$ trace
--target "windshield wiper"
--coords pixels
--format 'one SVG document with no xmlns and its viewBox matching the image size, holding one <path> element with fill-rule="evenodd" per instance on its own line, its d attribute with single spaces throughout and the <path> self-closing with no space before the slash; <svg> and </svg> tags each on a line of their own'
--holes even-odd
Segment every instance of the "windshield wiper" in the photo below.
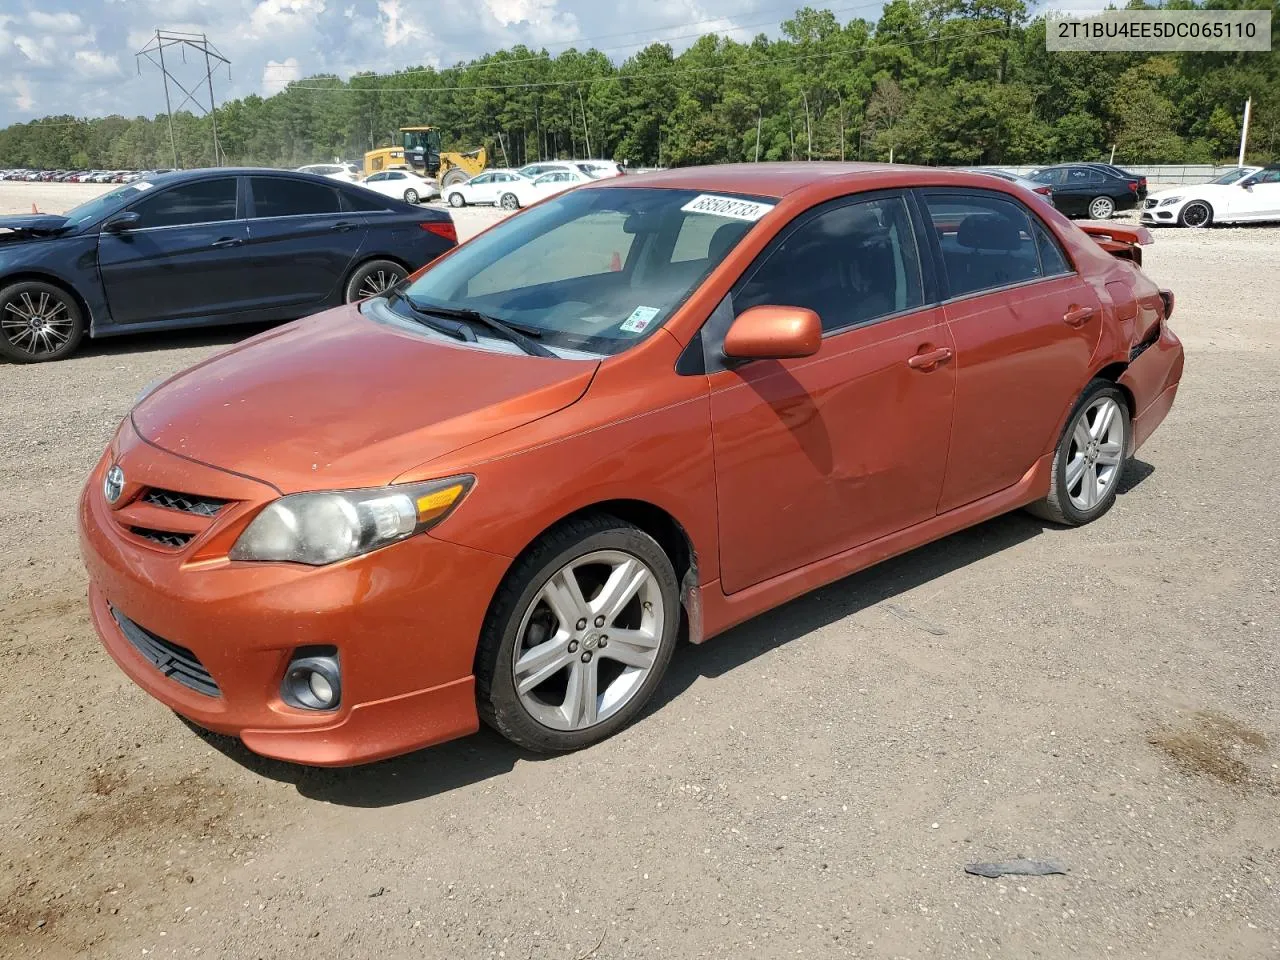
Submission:
<svg viewBox="0 0 1280 960">
<path fill-rule="evenodd" d="M 383 295 L 389 305 L 398 300 L 403 300 L 408 306 L 412 312 L 412 319 L 434 331 L 453 337 L 466 342 L 477 342 L 477 338 L 474 332 L 470 327 L 463 323 L 454 322 L 444 317 L 436 318 L 415 305 L 413 301 L 394 288 Z"/>
<path fill-rule="evenodd" d="M 406 296 L 405 298 L 416 311 L 462 321 L 466 324 L 477 323 L 499 334 L 518 346 L 528 354 L 541 357 L 558 358 L 556 354 L 533 339 L 541 336 L 541 332 L 533 328 L 515 326 L 492 316 L 470 308 L 431 304 L 415 300 Z"/>
</svg>

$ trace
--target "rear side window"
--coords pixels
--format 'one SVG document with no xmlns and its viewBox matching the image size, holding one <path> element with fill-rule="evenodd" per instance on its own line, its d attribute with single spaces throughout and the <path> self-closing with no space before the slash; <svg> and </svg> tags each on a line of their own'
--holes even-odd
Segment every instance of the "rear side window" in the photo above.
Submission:
<svg viewBox="0 0 1280 960">
<path fill-rule="evenodd" d="M 344 199 L 345 209 L 352 211 L 368 212 L 383 211 L 388 209 L 377 194 L 372 191 L 358 190 L 360 191 L 343 191 L 342 195 Z"/>
<path fill-rule="evenodd" d="M 923 292 L 918 251 L 906 204 L 900 196 L 849 203 L 827 209 L 785 235 L 733 296 L 735 315 L 757 305 L 785 305 L 810 308 L 820 316 L 824 331 L 837 330 L 923 305 Z"/>
<path fill-rule="evenodd" d="M 1053 237 L 1045 226 L 1037 218 L 1032 218 L 1033 230 L 1040 259 L 1042 276 L 1049 277 L 1072 272 L 1072 268 L 1057 240 Z"/>
<path fill-rule="evenodd" d="M 294 216 L 312 214 L 335 213 L 341 211 L 338 189 L 323 184 L 293 179 L 252 177 L 250 183 L 253 195 L 255 218 Z"/>
<path fill-rule="evenodd" d="M 140 228 L 164 227 L 236 220 L 236 201 L 237 185 L 234 177 L 192 183 L 170 188 L 138 202 L 130 208 L 141 216 Z"/>
<path fill-rule="evenodd" d="M 1029 214 L 1020 205 L 1012 201 L 976 193 L 963 195 L 928 195 L 926 200 L 930 218 L 937 235 L 952 298 L 1035 279 L 1041 276 L 1040 254 Z"/>
</svg>

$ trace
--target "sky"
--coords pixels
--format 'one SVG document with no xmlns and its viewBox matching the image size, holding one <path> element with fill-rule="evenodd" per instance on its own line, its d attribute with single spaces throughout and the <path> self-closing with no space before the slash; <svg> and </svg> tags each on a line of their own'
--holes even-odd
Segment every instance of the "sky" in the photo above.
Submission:
<svg viewBox="0 0 1280 960">
<path fill-rule="evenodd" d="M 352 71 L 447 65 L 519 43 L 556 54 L 572 45 L 598 47 L 618 62 L 653 40 L 667 40 L 680 51 L 699 33 L 718 32 L 744 40 L 762 31 L 776 36 L 779 23 L 804 3 L 797 0 L 565 0 L 0 0 L 0 126 L 53 114 L 84 116 L 158 114 L 165 108 L 159 69 L 143 61 L 140 75 L 135 56 L 158 28 L 203 33 L 232 64 L 214 75 L 217 101 L 250 94 L 271 95 L 291 80 L 323 71 L 348 76 Z M 875 20 L 884 0 L 833 0 L 812 6 L 830 9 L 843 21 L 859 16 Z M 189 59 L 174 68 L 189 89 L 204 75 Z"/>
</svg>

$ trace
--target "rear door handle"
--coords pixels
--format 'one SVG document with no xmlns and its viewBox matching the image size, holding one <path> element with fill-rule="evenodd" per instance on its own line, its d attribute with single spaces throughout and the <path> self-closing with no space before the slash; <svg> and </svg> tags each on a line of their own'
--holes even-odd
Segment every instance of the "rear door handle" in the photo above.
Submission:
<svg viewBox="0 0 1280 960">
<path fill-rule="evenodd" d="M 333 224 L 330 228 L 331 231 L 338 232 L 347 232 L 355 229 L 356 225 L 346 221 Z"/>
<path fill-rule="evenodd" d="M 238 246 L 244 243 L 243 238 L 225 237 L 212 242 L 211 246 L 215 248 L 225 248 Z"/>
<path fill-rule="evenodd" d="M 946 347 L 941 347 L 936 349 L 914 355 L 908 359 L 907 363 L 911 368 L 929 372 L 952 357 L 952 350 Z"/>
<path fill-rule="evenodd" d="M 1091 307 L 1073 307 L 1064 314 L 1063 318 L 1064 322 L 1073 327 L 1081 327 L 1093 317 L 1096 311 Z"/>
</svg>

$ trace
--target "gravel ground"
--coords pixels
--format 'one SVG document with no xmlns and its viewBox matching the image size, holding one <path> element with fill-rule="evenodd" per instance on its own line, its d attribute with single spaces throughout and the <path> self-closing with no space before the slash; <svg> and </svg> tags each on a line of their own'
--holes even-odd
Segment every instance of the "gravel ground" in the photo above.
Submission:
<svg viewBox="0 0 1280 960">
<path fill-rule="evenodd" d="M 677 656 L 653 711 L 633 728 L 587 752 L 545 760 L 519 754 L 489 733 L 362 769 L 310 771 L 256 758 L 224 739 L 203 739 L 125 679 L 99 648 L 87 619 L 74 535 L 74 500 L 83 477 L 141 387 L 238 339 L 244 330 L 101 341 L 63 364 L 0 367 L 0 487 L 7 493 L 0 556 L 0 956 L 382 957 L 386 958 L 935 957 L 1274 957 L 1280 954 L 1280 710 L 1277 706 L 1279 430 L 1280 230 L 1260 228 L 1159 232 L 1147 269 L 1179 297 L 1173 323 L 1188 347 L 1185 381 L 1173 413 L 1138 457 L 1115 509 L 1101 522 L 1075 532 L 1050 529 L 1020 513 L 995 520 L 831 586 Z M 0 184 L 0 210 L 65 209 L 90 188 Z M 985 880 L 962 873 L 963 864 L 1021 856 L 1056 858 L 1067 875 Z M 464 236 L 495 214 L 462 211 Z"/>
</svg>

